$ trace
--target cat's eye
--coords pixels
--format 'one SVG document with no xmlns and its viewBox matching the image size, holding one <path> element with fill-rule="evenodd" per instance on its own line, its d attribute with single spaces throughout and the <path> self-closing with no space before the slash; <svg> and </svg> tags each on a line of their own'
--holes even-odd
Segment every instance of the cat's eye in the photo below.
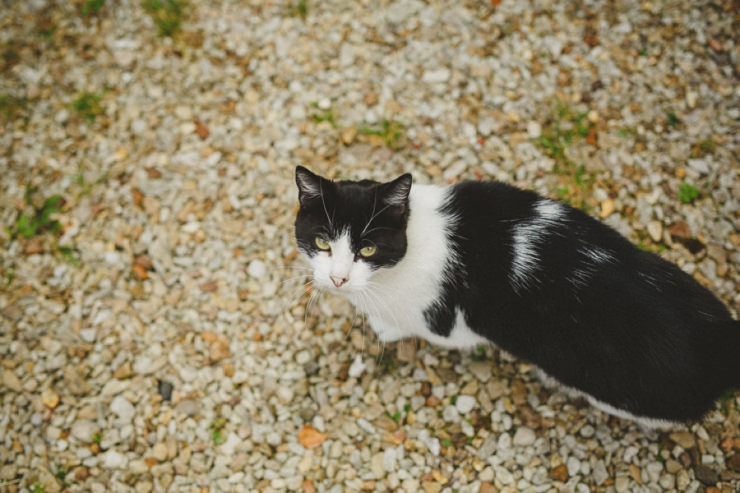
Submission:
<svg viewBox="0 0 740 493">
<path fill-rule="evenodd" d="M 372 246 L 367 246 L 360 249 L 360 255 L 367 258 L 375 254 L 377 249 L 375 245 L 370 245 Z"/>
<path fill-rule="evenodd" d="M 330 247 L 329 242 L 322 238 L 317 236 L 315 239 L 315 243 L 318 248 L 326 251 L 330 249 Z"/>
</svg>

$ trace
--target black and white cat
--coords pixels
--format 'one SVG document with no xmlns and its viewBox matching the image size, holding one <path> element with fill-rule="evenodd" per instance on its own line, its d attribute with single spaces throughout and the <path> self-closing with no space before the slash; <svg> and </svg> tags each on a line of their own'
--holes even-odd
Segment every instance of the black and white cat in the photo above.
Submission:
<svg viewBox="0 0 740 493">
<path fill-rule="evenodd" d="M 604 411 L 654 427 L 701 419 L 725 390 L 740 387 L 740 322 L 733 320 L 726 307 L 706 289 L 670 262 L 639 249 L 609 227 L 569 206 L 499 182 L 464 182 L 447 188 L 414 184 L 409 173 L 385 184 L 372 181 L 329 181 L 300 166 L 296 170 L 300 207 L 295 224 L 298 247 L 313 267 L 314 283 L 346 297 L 367 315 L 380 340 L 388 342 L 416 336 L 445 347 L 466 348 L 489 342 L 538 366 L 546 380 L 551 378 Z"/>
</svg>

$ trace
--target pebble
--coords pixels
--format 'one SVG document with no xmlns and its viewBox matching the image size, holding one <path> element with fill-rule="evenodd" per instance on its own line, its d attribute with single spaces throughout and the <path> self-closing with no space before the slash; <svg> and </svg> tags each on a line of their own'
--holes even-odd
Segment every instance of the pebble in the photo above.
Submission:
<svg viewBox="0 0 740 493">
<path fill-rule="evenodd" d="M 125 398 L 121 396 L 116 396 L 111 403 L 110 409 L 113 413 L 117 415 L 122 422 L 131 422 L 136 414 L 136 411 L 133 405 Z"/>
<path fill-rule="evenodd" d="M 468 395 L 459 395 L 456 400 L 455 406 L 457 410 L 460 414 L 466 414 L 473 410 L 477 404 L 475 397 Z"/>
<path fill-rule="evenodd" d="M 252 277 L 256 279 L 260 279 L 264 277 L 267 272 L 266 264 L 260 260 L 252 260 L 249 265 L 247 271 L 250 277 Z"/>
<path fill-rule="evenodd" d="M 14 392 L 19 393 L 22 389 L 22 385 L 21 381 L 13 371 L 9 370 L 4 370 L 2 376 L 2 381 L 4 386 Z"/>
<path fill-rule="evenodd" d="M 536 434 L 534 430 L 530 428 L 526 427 L 518 427 L 513 437 L 512 441 L 513 445 L 518 446 L 528 446 L 534 444 L 536 438 Z"/>
<path fill-rule="evenodd" d="M 576 458 L 572 456 L 568 458 L 566 463 L 569 476 L 572 477 L 578 475 L 580 472 L 581 466 L 581 462 Z"/>
<path fill-rule="evenodd" d="M 127 466 L 127 461 L 126 456 L 122 454 L 115 450 L 108 450 L 103 456 L 103 467 L 107 469 L 123 469 Z"/>
<path fill-rule="evenodd" d="M 71 426 L 70 433 L 72 437 L 84 443 L 92 443 L 94 438 L 100 431 L 100 427 L 93 421 L 86 419 L 79 419 Z"/>
<path fill-rule="evenodd" d="M 674 442 L 686 450 L 694 448 L 696 445 L 696 440 L 694 434 L 686 431 L 681 431 L 679 432 L 674 432 L 669 434 L 669 438 Z"/>
</svg>

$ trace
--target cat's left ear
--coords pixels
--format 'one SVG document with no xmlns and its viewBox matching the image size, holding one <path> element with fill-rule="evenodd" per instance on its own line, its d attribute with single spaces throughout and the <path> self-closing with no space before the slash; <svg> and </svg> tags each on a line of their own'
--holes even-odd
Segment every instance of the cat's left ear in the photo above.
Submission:
<svg viewBox="0 0 740 493">
<path fill-rule="evenodd" d="M 412 183 L 412 178 L 411 174 L 407 173 L 388 183 L 382 184 L 382 199 L 385 204 L 394 207 L 400 207 L 405 209 L 408 205 L 408 201 Z"/>
</svg>

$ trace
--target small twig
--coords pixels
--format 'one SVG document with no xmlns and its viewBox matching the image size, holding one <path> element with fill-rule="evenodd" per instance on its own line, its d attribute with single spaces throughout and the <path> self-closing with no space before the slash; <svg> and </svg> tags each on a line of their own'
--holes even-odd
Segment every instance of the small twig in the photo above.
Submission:
<svg viewBox="0 0 740 493">
<path fill-rule="evenodd" d="M 20 483 L 22 479 L 20 477 L 19 479 L 4 481 L 5 482 L 0 482 L 0 487 L 2 487 L 18 483 Z"/>
</svg>

